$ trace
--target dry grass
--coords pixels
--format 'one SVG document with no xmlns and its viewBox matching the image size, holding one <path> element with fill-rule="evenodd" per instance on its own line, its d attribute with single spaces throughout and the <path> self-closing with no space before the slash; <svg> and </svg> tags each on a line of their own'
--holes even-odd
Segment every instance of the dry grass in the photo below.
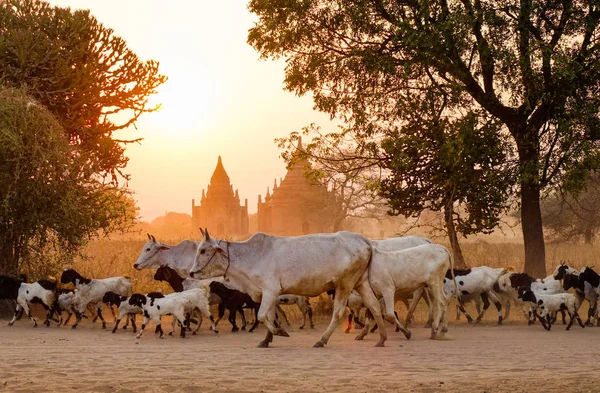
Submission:
<svg viewBox="0 0 600 393">
<path fill-rule="evenodd" d="M 121 275 L 131 276 L 134 290 L 138 292 L 148 292 L 160 288 L 166 293 L 171 293 L 169 284 L 153 281 L 154 270 L 136 271 L 133 266 L 141 251 L 146 239 L 140 236 L 139 238 L 132 238 L 121 240 L 99 240 L 91 242 L 83 251 L 84 257 L 76 260 L 73 267 L 83 275 L 87 277 L 96 277 L 100 278 Z M 488 243 L 484 241 L 477 241 L 463 244 L 463 252 L 467 263 L 471 266 L 480 266 L 484 265 L 494 267 L 514 266 L 517 270 L 522 271 L 524 255 L 522 244 L 516 243 Z M 547 273 L 551 274 L 555 267 L 563 260 L 576 268 L 595 265 L 600 247 L 580 244 L 548 244 L 547 249 Z M 323 295 L 312 299 L 312 303 L 316 322 L 323 323 L 329 320 L 332 309 L 332 303 L 328 296 Z M 301 320 L 301 314 L 296 306 L 288 306 L 284 308 L 290 319 L 297 323 Z M 416 323 L 423 323 L 427 318 L 427 307 L 422 303 L 415 313 Z M 493 323 L 496 319 L 495 309 L 491 306 L 483 322 Z M 522 321 L 523 317 L 519 309 L 512 308 L 510 321 Z M 396 305 L 400 315 L 405 315 L 406 311 L 404 305 L 400 302 Z M 452 322 L 455 318 L 455 309 L 452 304 L 449 309 L 449 317 Z M 160 240 L 170 244 L 177 244 L 181 239 Z"/>
</svg>

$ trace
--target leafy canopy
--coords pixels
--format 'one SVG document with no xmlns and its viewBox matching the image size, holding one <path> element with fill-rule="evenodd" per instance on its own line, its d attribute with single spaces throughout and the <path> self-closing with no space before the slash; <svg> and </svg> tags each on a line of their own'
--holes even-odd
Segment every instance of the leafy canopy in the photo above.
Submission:
<svg viewBox="0 0 600 393">
<path fill-rule="evenodd" d="M 7 0 L 0 3 L 0 81 L 7 86 L 25 87 L 30 96 L 49 109 L 65 132 L 70 143 L 77 147 L 77 154 L 85 159 L 94 172 L 106 176 L 116 182 L 120 175 L 129 178 L 123 171 L 127 163 L 123 143 L 132 141 L 115 139 L 114 133 L 135 124 L 142 114 L 157 109 L 148 105 L 148 97 L 156 92 L 156 88 L 166 81 L 166 76 L 160 75 L 157 61 L 141 61 L 135 53 L 127 47 L 126 42 L 96 20 L 88 10 L 72 10 L 68 8 L 54 7 L 43 1 L 33 0 Z"/>
</svg>

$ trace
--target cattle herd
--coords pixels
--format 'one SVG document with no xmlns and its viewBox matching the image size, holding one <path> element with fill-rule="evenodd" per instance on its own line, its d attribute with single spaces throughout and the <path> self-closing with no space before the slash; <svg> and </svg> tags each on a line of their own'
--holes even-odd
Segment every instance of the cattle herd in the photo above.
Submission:
<svg viewBox="0 0 600 393">
<path fill-rule="evenodd" d="M 491 304 L 496 307 L 499 325 L 508 317 L 511 303 L 521 307 L 530 325 L 538 321 L 548 331 L 560 315 L 568 331 L 576 320 L 580 326 L 599 324 L 597 302 L 600 291 L 600 276 L 589 266 L 578 271 L 562 262 L 550 277 L 535 279 L 512 268 L 475 267 L 465 270 L 454 269 L 448 249 L 422 237 L 412 236 L 372 241 L 361 235 L 348 232 L 287 237 L 279 237 L 258 233 L 242 243 L 211 238 L 207 230 L 202 230 L 202 241 L 186 240 L 175 246 L 160 243 L 150 234 L 134 266 L 136 270 L 156 268 L 155 280 L 168 282 L 175 292 L 165 295 L 160 292 L 134 293 L 129 277 L 94 279 L 84 277 L 72 269 L 65 269 L 60 278 L 60 284 L 72 284 L 73 290 L 60 289 L 56 280 L 41 280 L 28 284 L 25 276 L 16 279 L 0 275 L 0 298 L 17 301 L 11 326 L 25 313 L 37 327 L 37 322 L 31 311 L 31 304 L 41 304 L 47 312 L 44 323 L 48 326 L 54 321 L 66 325 L 73 314 L 77 317 L 71 328 L 76 328 L 87 311 L 106 326 L 102 313 L 103 304 L 109 306 L 114 318 L 113 334 L 124 319 L 124 329 L 130 324 L 139 339 L 149 322 L 153 321 L 161 339 L 164 335 L 161 325 L 161 316 L 172 315 L 172 335 L 179 325 L 181 338 L 190 330 L 196 335 L 204 317 L 210 320 L 212 332 L 218 333 L 217 326 L 227 311 L 233 332 L 238 331 L 236 316 L 240 314 L 243 331 L 247 326 L 245 308 L 253 311 L 252 333 L 261 322 L 268 330 L 259 347 L 268 347 L 275 335 L 289 336 L 283 326 L 290 323 L 280 305 L 297 304 L 303 317 L 302 330 L 308 316 L 310 327 L 315 327 L 309 298 L 328 293 L 333 298 L 333 313 L 331 321 L 322 337 L 314 346 L 321 347 L 325 345 L 349 308 L 347 333 L 353 322 L 362 329 L 356 339 L 363 339 L 369 332 L 380 331 L 377 346 L 383 346 L 387 336 L 384 320 L 391 323 L 409 339 L 412 335 L 408 327 L 418 302 L 423 298 L 429 307 L 427 327 L 431 327 L 431 339 L 443 336 L 448 330 L 448 305 L 453 298 L 457 300 L 457 318 L 463 313 L 469 322 L 480 321 Z M 393 307 L 399 299 L 409 308 L 405 323 L 401 322 Z M 577 313 L 585 299 L 589 301 L 589 309 L 585 324 Z M 475 302 L 478 315 L 474 318 L 466 311 L 465 305 Z M 138 331 L 135 318 L 138 313 L 145 317 Z M 210 305 L 217 305 L 218 313 L 216 318 L 210 313 Z"/>
</svg>

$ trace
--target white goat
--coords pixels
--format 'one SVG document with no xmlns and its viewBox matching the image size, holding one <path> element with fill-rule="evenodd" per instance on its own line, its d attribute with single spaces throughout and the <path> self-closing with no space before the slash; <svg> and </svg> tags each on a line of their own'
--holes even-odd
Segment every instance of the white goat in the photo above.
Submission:
<svg viewBox="0 0 600 393">
<path fill-rule="evenodd" d="M 509 272 L 499 277 L 497 288 L 503 293 L 511 297 L 516 304 L 519 304 L 523 307 L 523 311 L 530 324 L 534 323 L 535 319 L 534 310 L 531 306 L 527 307 L 518 296 L 517 292 L 520 287 L 524 287 L 530 290 L 536 294 L 548 295 L 566 292 L 562 288 L 560 281 L 556 279 L 554 279 L 552 275 L 542 279 L 535 279 L 526 273 Z M 565 323 L 565 316 L 563 311 L 563 323 Z"/>
<path fill-rule="evenodd" d="M 32 316 L 30 308 L 31 304 L 41 304 L 46 311 L 46 318 L 44 322 L 46 326 L 50 326 L 50 320 L 54 312 L 54 306 L 56 298 L 56 282 L 48 280 L 39 280 L 38 282 L 32 283 L 21 283 L 18 292 L 16 301 L 17 303 L 15 313 L 11 321 L 9 322 L 9 326 L 12 326 L 21 312 L 25 312 L 30 319 L 34 322 L 34 327 L 37 327 L 37 320 Z"/>
<path fill-rule="evenodd" d="M 502 308 L 502 303 L 499 295 L 494 288 L 495 285 L 502 274 L 506 273 L 506 269 L 500 268 L 492 268 L 484 266 L 463 270 L 455 269 L 454 274 L 456 278 L 456 283 L 461 296 L 480 296 L 483 302 L 483 308 L 475 320 L 475 322 L 479 322 L 489 307 L 491 300 L 497 308 L 498 316 L 498 325 L 502 324 L 503 319 Z M 473 323 L 473 319 L 466 311 L 463 303 L 459 300 L 458 305 L 460 310 L 466 317 L 469 323 Z M 452 277 L 448 272 L 445 277 L 448 279 Z M 447 285 L 454 285 L 454 283 L 447 281 Z"/>
<path fill-rule="evenodd" d="M 101 312 L 103 295 L 111 291 L 122 296 L 128 296 L 132 294 L 131 280 L 127 277 L 114 277 L 102 279 L 87 279 L 82 276 L 73 269 L 65 269 L 62 274 L 61 279 L 61 284 L 71 283 L 77 288 L 74 299 L 75 308 L 77 320 L 71 328 L 75 329 L 82 318 L 84 312 L 89 305 L 96 305 L 97 316 L 102 320 L 102 328 L 106 328 L 106 322 L 103 317 Z"/>
<path fill-rule="evenodd" d="M 185 311 L 192 312 L 198 310 L 205 316 L 209 317 L 212 323 L 212 329 L 215 333 L 219 333 L 214 325 L 214 319 L 210 313 L 209 308 L 206 291 L 201 288 L 196 288 L 185 291 L 173 293 L 162 297 L 150 296 L 146 296 L 138 294 L 132 295 L 128 302 L 142 308 L 144 313 L 144 322 L 136 338 L 141 337 L 146 326 L 150 320 L 154 321 L 160 334 L 160 339 L 164 336 L 161 325 L 161 316 L 168 314 L 173 314 L 173 330 L 177 321 L 181 326 L 181 337 L 185 337 L 185 330 L 187 327 L 187 322 L 185 318 Z"/>
<path fill-rule="evenodd" d="M 544 328 L 549 331 L 552 323 L 550 315 L 552 313 L 556 313 L 564 310 L 569 314 L 570 320 L 565 330 L 570 330 L 574 320 L 575 318 L 581 327 L 585 327 L 577 312 L 576 306 L 577 300 L 574 294 L 566 293 L 562 293 L 547 295 L 536 294 L 531 290 L 521 286 L 518 291 L 518 296 L 525 302 L 529 302 L 535 305 L 540 311 L 539 315 L 536 313 Z"/>
</svg>

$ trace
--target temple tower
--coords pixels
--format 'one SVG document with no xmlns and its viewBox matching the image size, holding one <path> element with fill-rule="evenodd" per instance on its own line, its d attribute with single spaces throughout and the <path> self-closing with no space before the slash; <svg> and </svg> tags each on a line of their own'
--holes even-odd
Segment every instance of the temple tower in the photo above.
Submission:
<svg viewBox="0 0 600 393">
<path fill-rule="evenodd" d="M 335 205 L 335 198 L 325 187 L 313 182 L 306 178 L 305 174 L 310 165 L 307 160 L 298 160 L 288 171 L 284 179 L 277 184 L 276 178 L 272 190 L 268 187 L 264 202 L 260 194 L 258 198 L 258 231 L 283 236 L 293 236 L 312 233 L 324 233 L 333 231 L 333 209 Z M 302 150 L 301 138 L 298 143 L 298 149 Z"/>
<path fill-rule="evenodd" d="M 205 193 L 203 188 L 200 205 L 196 205 L 194 198 L 192 201 L 192 225 L 194 229 L 201 227 L 208 228 L 210 233 L 218 237 L 236 237 L 248 235 L 248 199 L 245 200 L 245 205 L 241 206 L 238 190 L 234 191 L 227 173 L 223 165 L 221 156 L 219 156 L 217 164 Z"/>
</svg>

